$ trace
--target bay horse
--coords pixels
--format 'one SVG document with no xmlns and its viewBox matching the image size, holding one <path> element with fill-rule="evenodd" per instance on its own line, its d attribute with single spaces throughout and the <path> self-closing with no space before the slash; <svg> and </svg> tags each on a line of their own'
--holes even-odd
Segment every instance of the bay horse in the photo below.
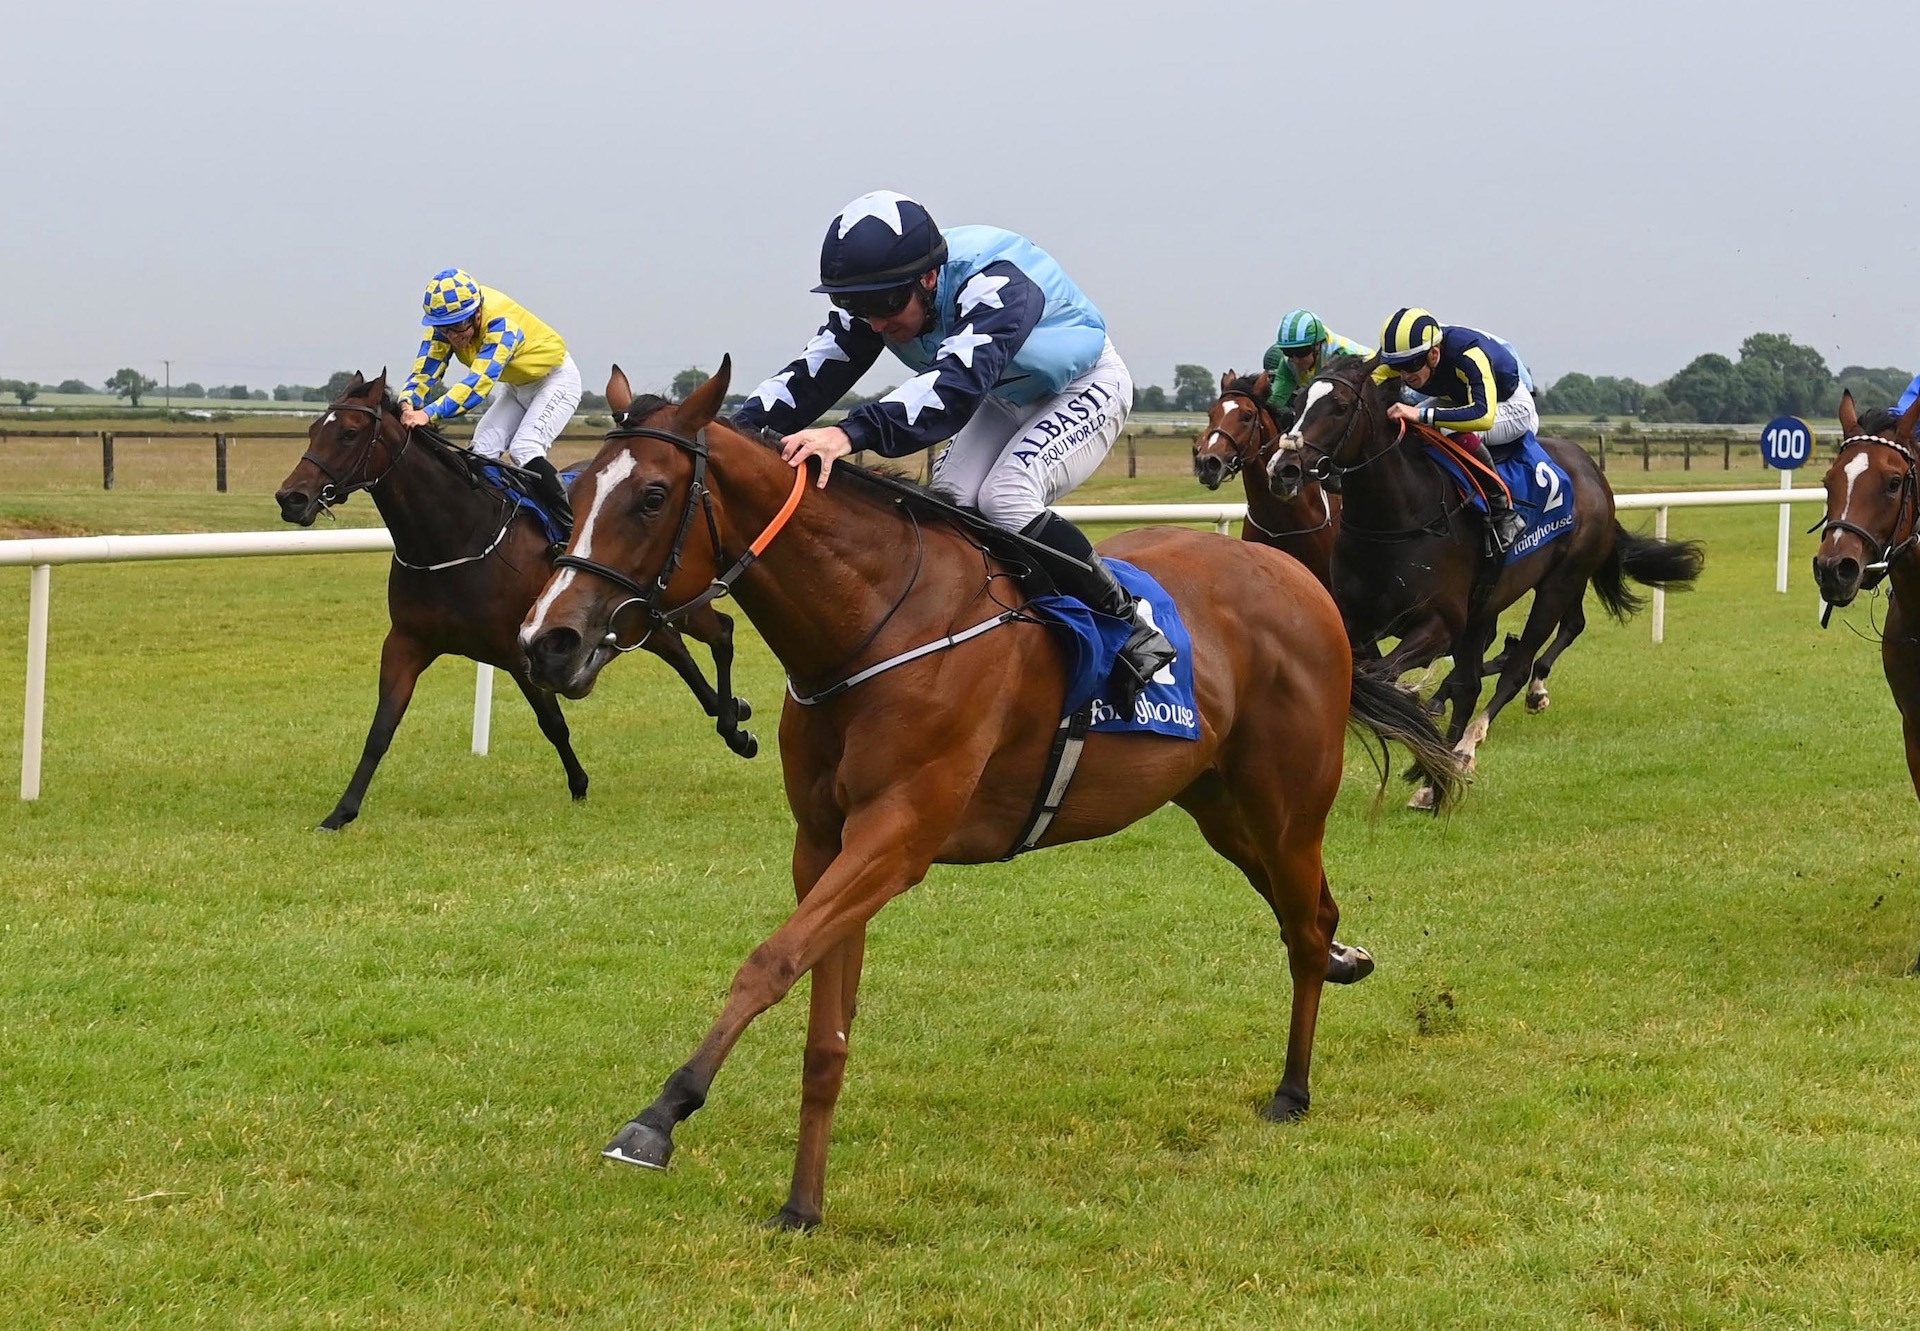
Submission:
<svg viewBox="0 0 1920 1331">
<path fill-rule="evenodd" d="M 1884 579 L 1891 587 L 1881 641 L 1883 672 L 1901 717 L 1907 766 L 1916 792 L 1920 796 L 1920 635 L 1920 558 L 1914 550 L 1920 535 L 1920 450 L 1915 440 L 1920 401 L 1896 419 L 1891 411 L 1872 411 L 1860 418 L 1850 392 L 1843 394 L 1837 413 L 1844 437 L 1824 480 L 1828 501 L 1812 569 L 1823 601 L 1833 607 L 1849 606 L 1862 590 L 1872 590 Z"/>
<path fill-rule="evenodd" d="M 1485 554 L 1485 522 L 1423 446 L 1430 427 L 1390 422 L 1385 409 L 1398 398 L 1397 382 L 1375 383 L 1378 357 L 1336 356 L 1301 390 L 1298 416 L 1269 459 L 1270 482 L 1280 495 L 1297 494 L 1308 479 L 1338 480 L 1344 505 L 1334 556 L 1332 589 L 1356 644 L 1399 638 L 1386 660 L 1396 675 L 1451 654 L 1454 664 L 1435 701 L 1451 705 L 1449 737 L 1470 770 L 1493 719 L 1527 685 L 1532 710 L 1548 706 L 1546 679 L 1556 661 L 1585 628 L 1584 595 L 1590 585 L 1609 614 L 1622 621 L 1643 603 L 1624 580 L 1676 590 L 1692 585 L 1704 563 L 1699 543 L 1664 541 L 1628 532 L 1617 521 L 1611 487 L 1583 448 L 1566 440 L 1542 439 L 1541 444 L 1573 481 L 1571 530 L 1532 553 L 1495 569 Z M 1502 611 L 1530 590 L 1535 596 L 1521 634 L 1506 646 L 1491 702 L 1476 716 L 1485 659 Z M 1546 507 L 1569 501 L 1556 493 Z"/>
<path fill-rule="evenodd" d="M 359 763 L 341 797 L 319 827 L 336 831 L 357 817 L 372 777 L 406 711 L 421 673 L 439 656 L 450 653 L 493 665 L 511 674 L 563 764 L 571 797 L 584 799 L 589 781 L 572 748 L 568 726 L 554 695 L 532 687 L 518 643 L 518 627 L 548 575 L 548 540 L 539 523 L 500 492 L 477 481 L 466 462 L 468 455 L 430 430 L 404 428 L 384 373 L 371 382 L 359 375 L 308 429 L 308 448 L 275 495 L 283 520 L 308 528 L 320 512 L 363 490 L 370 494 L 395 542 L 387 595 L 390 626 L 381 650 L 378 703 Z M 685 630 L 712 650 L 718 688 L 709 687 L 678 632 L 668 631 L 645 644 L 680 674 L 733 751 L 748 758 L 758 751 L 755 736 L 739 727 L 752 710 L 731 692 L 732 620 L 718 611 L 689 618 Z"/>
<path fill-rule="evenodd" d="M 1026 835 L 1064 707 L 1066 650 L 1056 631 L 1029 613 L 1003 562 L 926 491 L 840 462 L 823 488 L 782 460 L 779 448 L 716 419 L 731 373 L 729 360 L 681 405 L 635 395 L 616 366 L 606 392 L 618 426 L 572 488 L 580 516 L 567 551 L 520 634 L 536 684 L 581 693 L 618 648 L 613 624 L 638 612 L 660 625 L 730 589 L 789 675 L 779 731 L 785 794 L 797 825 L 790 869 L 799 906 L 739 967 L 718 1020 L 653 1102 L 618 1132 L 603 1154 L 624 1163 L 665 1169 L 676 1126 L 705 1103 L 718 1070 L 750 1023 L 812 973 L 796 1160 L 788 1200 L 770 1224 L 805 1229 L 820 1222 L 831 1117 L 842 1087 L 869 920 L 937 863 L 979 864 L 1005 859 Z M 1293 984 L 1284 1073 L 1263 1114 L 1286 1121 L 1307 1112 L 1312 1045 L 1323 982 L 1342 979 L 1331 944 L 1339 914 L 1322 863 L 1323 828 L 1341 778 L 1347 725 L 1405 743 L 1446 804 L 1459 790 L 1461 770 L 1414 696 L 1354 665 L 1335 605 L 1302 565 L 1260 546 L 1176 528 L 1129 532 L 1102 547 L 1153 572 L 1174 596 L 1190 631 L 1201 739 L 1088 732 L 1077 773 L 1040 846 L 1107 836 L 1173 800 L 1194 818 L 1210 845 L 1242 871 L 1279 920 Z"/>
<path fill-rule="evenodd" d="M 1193 443 L 1194 474 L 1201 484 L 1213 492 L 1237 473 L 1242 479 L 1248 507 L 1240 538 L 1281 550 L 1302 562 L 1324 585 L 1331 586 L 1333 553 L 1339 520 L 1340 500 L 1309 479 L 1290 499 L 1275 494 L 1269 482 L 1265 460 L 1284 432 L 1270 405 L 1271 373 L 1237 377 L 1230 369 L 1222 375 L 1219 395 L 1209 407 L 1207 428 Z"/>
</svg>

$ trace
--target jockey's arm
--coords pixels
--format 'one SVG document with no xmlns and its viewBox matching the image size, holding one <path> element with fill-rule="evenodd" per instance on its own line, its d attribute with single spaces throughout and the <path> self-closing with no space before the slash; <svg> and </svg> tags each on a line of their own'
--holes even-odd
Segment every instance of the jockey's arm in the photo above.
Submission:
<svg viewBox="0 0 1920 1331">
<path fill-rule="evenodd" d="M 807 427 L 840 400 L 875 362 L 885 344 L 868 325 L 836 307 L 800 356 L 752 390 L 731 418 L 736 427 L 748 430 L 768 429 L 785 434 Z"/>
<path fill-rule="evenodd" d="M 424 407 L 427 395 L 440 380 L 452 355 L 451 345 L 436 330 L 422 340 L 411 371 L 400 396 L 403 402 L 416 410 Z"/>
<path fill-rule="evenodd" d="M 437 420 L 450 420 L 485 402 L 495 387 L 501 374 L 525 340 L 525 332 L 504 317 L 496 317 L 486 325 L 481 341 L 474 354 L 469 372 L 460 382 L 449 387 L 445 395 L 426 408 L 427 417 Z"/>
<path fill-rule="evenodd" d="M 1478 347 L 1469 346 L 1459 359 L 1459 386 L 1447 385 L 1445 398 L 1420 409 L 1423 422 L 1454 433 L 1484 431 L 1492 427 L 1496 418 L 1498 403 L 1494 372 L 1484 352 Z"/>
</svg>

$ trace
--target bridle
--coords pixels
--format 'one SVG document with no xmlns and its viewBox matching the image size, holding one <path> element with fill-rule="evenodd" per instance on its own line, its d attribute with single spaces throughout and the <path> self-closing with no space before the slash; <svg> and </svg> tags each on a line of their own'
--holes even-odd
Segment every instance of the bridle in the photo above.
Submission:
<svg viewBox="0 0 1920 1331">
<path fill-rule="evenodd" d="M 1833 531 L 1847 532 L 1861 539 L 1870 551 L 1879 552 L 1864 568 L 1863 587 L 1870 589 L 1889 569 L 1894 559 L 1920 541 L 1920 496 L 1917 492 L 1916 473 L 1920 468 L 1920 457 L 1907 445 L 1873 434 L 1856 434 L 1841 440 L 1834 464 L 1853 445 L 1875 445 L 1893 450 L 1903 459 L 1905 466 L 1895 520 L 1886 539 L 1845 518 L 1845 508 L 1839 517 L 1825 517 L 1808 530 L 1820 530 L 1822 541 Z M 1908 534 L 1902 539 L 1898 535 L 1904 525 Z"/>
<path fill-rule="evenodd" d="M 1224 465 L 1221 483 L 1235 478 L 1245 465 L 1243 455 L 1247 446 L 1222 427 L 1210 425 L 1196 445 L 1196 451 L 1207 446 L 1213 437 L 1218 436 L 1226 441 L 1232 450 Z M 1229 389 L 1221 393 L 1219 401 L 1224 402 L 1230 399 L 1242 399 L 1249 405 L 1253 419 L 1252 449 L 1256 458 L 1265 451 L 1264 424 L 1269 417 L 1266 407 L 1251 392 L 1240 389 Z"/>
<path fill-rule="evenodd" d="M 1400 427 L 1384 445 L 1353 464 L 1341 465 L 1334 460 L 1344 449 L 1356 425 L 1364 418 L 1379 432 L 1380 419 L 1369 396 L 1360 385 L 1350 383 L 1335 373 L 1321 373 L 1310 380 L 1308 385 L 1325 382 L 1333 390 L 1346 390 L 1352 394 L 1357 408 L 1330 447 L 1306 440 L 1300 433 L 1301 420 L 1297 418 L 1292 427 L 1278 442 L 1317 455 L 1316 460 L 1303 469 L 1306 477 L 1324 483 L 1361 471 L 1394 449 L 1405 435 L 1405 421 L 1400 422 Z"/>
<path fill-rule="evenodd" d="M 311 445 L 302 455 L 301 461 L 310 463 L 328 479 L 316 500 L 323 508 L 342 502 L 355 491 L 370 491 L 391 474 L 412 442 L 414 431 L 409 427 L 399 447 L 390 454 L 387 467 L 377 476 L 367 477 L 364 472 L 371 459 L 373 448 L 380 440 L 381 428 L 387 416 L 387 405 L 384 398 L 372 405 L 343 399 L 329 404 L 329 413 L 348 411 L 364 412 L 372 418 L 368 434 L 343 469 L 345 479 L 315 453 Z"/>
<path fill-rule="evenodd" d="M 667 442 L 693 458 L 693 473 L 669 555 L 650 587 L 614 568 L 570 552 L 556 557 L 553 565 L 598 576 L 633 594 L 610 613 L 604 643 L 621 653 L 639 649 L 658 630 L 670 627 L 711 602 L 730 594 L 731 587 L 759 557 L 795 512 L 808 482 L 808 468 L 796 467 L 794 487 L 780 510 L 738 560 L 712 580 L 707 590 L 678 606 L 663 610 L 659 604 L 680 567 L 696 509 L 704 513 L 716 569 L 725 556 L 707 480 L 710 454 L 704 427 L 692 439 L 670 431 L 633 425 L 608 432 L 606 440 L 650 438 Z M 647 630 L 631 646 L 619 643 L 613 626 L 623 612 L 636 604 L 647 617 Z"/>
</svg>

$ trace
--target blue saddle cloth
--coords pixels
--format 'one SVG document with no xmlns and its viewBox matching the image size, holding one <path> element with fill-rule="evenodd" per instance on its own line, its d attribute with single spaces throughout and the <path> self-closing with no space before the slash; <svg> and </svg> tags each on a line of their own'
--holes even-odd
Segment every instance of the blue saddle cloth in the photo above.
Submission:
<svg viewBox="0 0 1920 1331">
<path fill-rule="evenodd" d="M 1151 732 L 1188 740 L 1199 739 L 1199 717 L 1194 692 L 1191 637 L 1172 598 L 1150 574 L 1119 559 L 1106 559 L 1105 563 L 1128 592 L 1147 602 L 1152 619 L 1179 652 L 1176 661 L 1153 680 L 1136 698 L 1131 714 L 1121 714 L 1109 699 L 1108 683 L 1117 658 L 1132 630 L 1132 623 L 1096 612 L 1077 599 L 1058 595 L 1035 598 L 1029 607 L 1068 631 L 1069 665 L 1064 715 L 1071 716 L 1090 703 L 1093 710 L 1089 729 L 1104 732 Z"/>
<path fill-rule="evenodd" d="M 1548 454 L 1531 430 L 1512 445 L 1503 446 L 1494 462 L 1524 523 L 1524 530 L 1505 554 L 1507 565 L 1534 553 L 1571 531 L 1574 523 L 1573 484 L 1568 472 Z M 1485 513 L 1487 504 L 1458 462 L 1435 447 L 1426 451 L 1450 475 L 1474 507 Z"/>
<path fill-rule="evenodd" d="M 517 507 L 532 515 L 540 524 L 549 544 L 565 542 L 567 533 L 558 520 L 540 502 L 517 483 L 518 473 L 493 459 L 470 458 L 471 469 L 484 481 L 508 496 Z M 584 463 L 559 474 L 563 485 L 568 485 L 586 468 Z"/>
</svg>

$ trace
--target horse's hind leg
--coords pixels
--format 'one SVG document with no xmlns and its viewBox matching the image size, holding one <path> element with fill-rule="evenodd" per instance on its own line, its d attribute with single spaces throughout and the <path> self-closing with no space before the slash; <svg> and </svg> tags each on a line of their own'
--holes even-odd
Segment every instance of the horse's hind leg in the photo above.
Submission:
<svg viewBox="0 0 1920 1331">
<path fill-rule="evenodd" d="M 1536 655 L 1550 634 L 1578 609 L 1585 587 L 1584 579 L 1570 586 L 1565 581 L 1539 588 L 1518 642 L 1507 653 L 1507 661 L 1485 710 L 1479 713 L 1456 739 L 1456 748 L 1471 766 L 1477 746 L 1484 741 L 1492 721 L 1517 694 L 1532 675 Z M 1475 691 L 1479 688 L 1476 674 Z"/>
<path fill-rule="evenodd" d="M 577 801 L 586 797 L 589 781 L 588 776 L 579 762 L 571 744 L 570 731 L 556 696 L 537 688 L 525 677 L 515 673 L 515 680 L 534 713 L 543 734 L 556 750 L 564 767 L 571 796 Z"/>
<path fill-rule="evenodd" d="M 707 607 L 686 622 L 686 632 L 708 646 L 715 661 L 717 686 L 710 686 L 686 646 L 682 634 L 670 629 L 655 633 L 649 640 L 646 648 L 675 669 L 708 716 L 716 719 L 716 731 L 734 753 L 750 758 L 758 753 L 758 741 L 752 733 L 741 729 L 740 723 L 753 715 L 750 704 L 732 693 L 733 623 L 731 617 Z"/>
<path fill-rule="evenodd" d="M 1261 1115 L 1276 1122 L 1301 1118 L 1309 1110 L 1311 1055 L 1321 994 L 1325 981 L 1350 982 L 1371 971 L 1372 959 L 1358 949 L 1336 949 L 1333 939 L 1340 915 L 1324 876 L 1318 836 L 1325 818 L 1308 819 L 1296 808 L 1279 829 L 1269 829 L 1252 801 L 1234 798 L 1220 777 L 1208 775 L 1178 798 L 1213 848 L 1242 870 L 1274 911 L 1287 950 L 1293 990 L 1286 1058 L 1282 1079 Z M 1283 797 L 1276 791 L 1269 797 L 1277 806 Z"/>
<path fill-rule="evenodd" d="M 1573 605 L 1562 619 L 1553 641 L 1534 664 L 1525 702 L 1527 712 L 1536 713 L 1546 711 L 1550 703 L 1546 681 L 1559 655 L 1579 637 L 1586 625 L 1583 594 Z"/>
<path fill-rule="evenodd" d="M 420 674 L 438 654 L 417 640 L 393 628 L 384 640 L 381 656 L 379 695 L 375 716 L 363 746 L 363 755 L 337 805 L 319 826 L 325 830 L 337 830 L 357 818 L 367 788 L 406 711 Z"/>
</svg>

